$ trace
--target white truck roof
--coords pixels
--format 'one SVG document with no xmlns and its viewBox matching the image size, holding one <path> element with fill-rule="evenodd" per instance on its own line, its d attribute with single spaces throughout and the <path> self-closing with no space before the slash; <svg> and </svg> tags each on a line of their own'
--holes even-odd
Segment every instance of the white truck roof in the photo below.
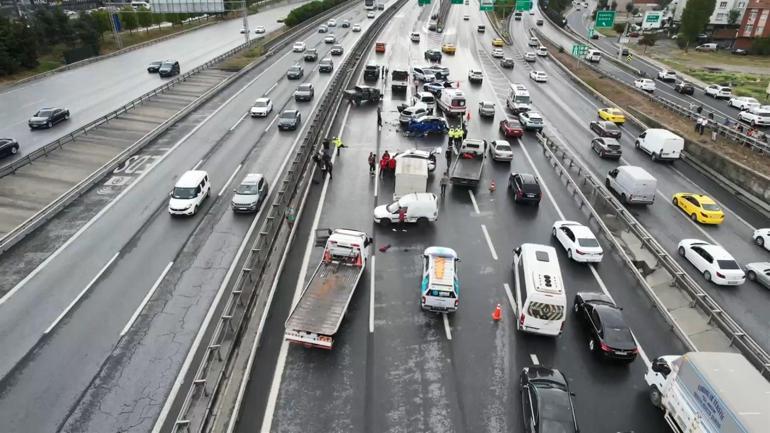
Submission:
<svg viewBox="0 0 770 433">
<path fill-rule="evenodd" d="M 655 182 L 656 180 L 654 177 L 641 167 L 635 166 L 624 165 L 617 167 L 619 171 L 624 171 L 630 176 L 636 179 L 641 180 L 646 180 Z"/>
<path fill-rule="evenodd" d="M 650 128 L 652 129 L 648 129 L 644 132 L 646 132 L 648 137 L 654 136 L 658 136 L 666 138 L 670 137 L 673 138 L 677 138 L 681 139 L 682 138 L 678 135 L 666 129 L 658 128 Z"/>
<path fill-rule="evenodd" d="M 424 159 L 414 158 L 399 158 L 396 167 L 396 175 L 403 174 L 423 175 L 427 176 L 428 172 L 428 161 Z"/>
</svg>

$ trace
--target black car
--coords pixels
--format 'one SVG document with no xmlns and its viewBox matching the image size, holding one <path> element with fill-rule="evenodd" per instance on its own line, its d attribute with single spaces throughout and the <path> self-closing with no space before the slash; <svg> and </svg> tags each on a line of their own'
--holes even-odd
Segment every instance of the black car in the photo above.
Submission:
<svg viewBox="0 0 770 433">
<path fill-rule="evenodd" d="M 365 81 L 378 81 L 381 69 L 379 65 L 372 63 L 368 63 L 365 67 L 363 77 Z"/>
<path fill-rule="evenodd" d="M 542 19 L 538 19 L 536 22 L 537 27 L 538 26 L 542 26 L 543 25 L 543 21 Z"/>
<path fill-rule="evenodd" d="M 509 57 L 504 57 L 506 58 L 501 59 L 500 63 L 501 67 L 509 69 L 513 69 L 514 67 L 514 61 L 513 59 Z"/>
<path fill-rule="evenodd" d="M 674 86 L 674 90 L 682 94 L 694 95 L 694 87 L 691 83 L 681 80 L 680 80 L 676 82 Z"/>
<path fill-rule="evenodd" d="M 607 121 L 602 120 L 598 121 L 590 121 L 590 130 L 594 132 L 601 137 L 609 137 L 617 139 L 621 139 L 621 131 L 615 123 Z"/>
<path fill-rule="evenodd" d="M 327 57 L 328 58 L 324 58 L 319 62 L 318 67 L 319 72 L 323 73 L 324 72 L 328 72 L 328 73 L 332 72 L 334 67 L 332 59 Z"/>
<path fill-rule="evenodd" d="M 61 108 L 42 108 L 29 119 L 28 124 L 31 129 L 40 128 L 49 128 L 62 121 L 69 119 L 70 115 L 69 110 Z"/>
<path fill-rule="evenodd" d="M 290 79 L 299 79 L 303 77 L 304 73 L 304 69 L 299 65 L 292 65 L 287 71 L 287 78 Z"/>
<path fill-rule="evenodd" d="M 167 60 L 162 63 L 158 71 L 159 75 L 162 77 L 169 77 L 180 74 L 180 65 L 178 61 L 171 60 Z"/>
<path fill-rule="evenodd" d="M 163 62 L 161 61 L 154 61 L 149 64 L 147 68 L 147 72 L 150 73 L 158 73 L 161 66 Z"/>
<path fill-rule="evenodd" d="M 442 57 L 442 53 L 440 50 L 436 49 L 429 49 L 425 51 L 424 56 L 425 59 L 431 61 L 441 61 Z"/>
<path fill-rule="evenodd" d="M 602 293 L 590 292 L 578 292 L 575 297 L 573 308 L 574 312 L 584 323 L 590 335 L 588 343 L 589 350 L 606 358 L 631 362 L 635 360 L 638 353 L 638 347 L 630 329 L 624 321 L 621 308 L 616 305 L 608 296 Z"/>
<path fill-rule="evenodd" d="M 529 433 L 575 433 L 579 432 L 572 398 L 573 394 L 569 391 L 567 380 L 559 370 L 536 366 L 524 367 L 520 376 L 520 386 L 524 432 Z"/>
<path fill-rule="evenodd" d="M 279 130 L 296 130 L 301 122 L 301 113 L 297 110 L 285 110 L 279 115 L 278 126 Z"/>
<path fill-rule="evenodd" d="M 616 139 L 608 137 L 596 137 L 591 142 L 591 148 L 602 158 L 619 159 L 622 155 L 622 149 L 620 143 Z"/>
<path fill-rule="evenodd" d="M 312 83 L 303 83 L 298 86 L 294 93 L 295 101 L 309 101 L 313 99 L 314 95 L 314 87 Z"/>
<path fill-rule="evenodd" d="M 0 156 L 14 155 L 18 152 L 19 148 L 18 142 L 16 140 L 9 138 L 0 138 Z"/>
<path fill-rule="evenodd" d="M 334 56 L 338 56 L 343 54 L 344 51 L 342 46 L 340 45 L 334 45 L 330 50 L 330 55 Z"/>
<path fill-rule="evenodd" d="M 599 37 L 598 33 L 592 33 L 591 35 L 591 39 L 595 40 L 599 39 Z"/>
<path fill-rule="evenodd" d="M 534 175 L 523 173 L 511 173 L 509 177 L 508 187 L 512 190 L 515 202 L 531 202 L 538 206 L 542 196 L 541 189 L 538 180 Z"/>
<path fill-rule="evenodd" d="M 316 49 L 307 49 L 304 55 L 304 60 L 307 62 L 311 62 L 316 61 L 318 57 L 318 53 Z"/>
</svg>

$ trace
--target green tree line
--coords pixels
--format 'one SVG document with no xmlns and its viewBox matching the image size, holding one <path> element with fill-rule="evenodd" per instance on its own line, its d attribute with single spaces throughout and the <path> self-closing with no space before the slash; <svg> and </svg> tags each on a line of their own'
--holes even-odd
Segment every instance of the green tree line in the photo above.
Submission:
<svg viewBox="0 0 770 433">
<path fill-rule="evenodd" d="M 311 18 L 347 0 L 317 0 L 294 9 L 290 12 L 284 22 L 284 24 L 290 27 L 294 26 Z"/>
</svg>

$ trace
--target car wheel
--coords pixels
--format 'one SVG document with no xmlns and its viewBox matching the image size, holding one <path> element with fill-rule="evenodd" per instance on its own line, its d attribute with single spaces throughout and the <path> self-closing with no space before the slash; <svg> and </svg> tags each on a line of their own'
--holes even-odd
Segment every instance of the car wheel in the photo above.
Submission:
<svg viewBox="0 0 770 433">
<path fill-rule="evenodd" d="M 416 220 L 418 225 L 423 226 L 427 225 L 429 221 L 428 220 L 426 217 L 421 217 Z"/>
<path fill-rule="evenodd" d="M 595 352 L 596 348 L 596 346 L 595 342 L 593 338 L 591 338 L 588 343 L 589 351 L 591 352 Z"/>
<path fill-rule="evenodd" d="M 385 218 L 380 219 L 379 224 L 383 226 L 388 226 L 390 225 L 392 221 L 388 218 L 387 217 Z"/>
<path fill-rule="evenodd" d="M 654 385 L 650 387 L 649 395 L 652 405 L 659 408 L 661 404 L 662 395 L 657 386 Z"/>
<path fill-rule="evenodd" d="M 51 128 L 53 126 L 51 121 L 48 121 L 46 125 L 47 128 Z"/>
<path fill-rule="evenodd" d="M 64 120 L 68 120 L 70 117 L 70 113 L 66 113 L 64 117 Z"/>
<path fill-rule="evenodd" d="M 622 193 L 621 196 L 621 200 L 623 203 L 627 203 L 627 198 L 625 193 Z"/>
<path fill-rule="evenodd" d="M 572 251 L 570 250 L 568 250 L 567 253 L 568 257 L 570 260 L 574 260 L 573 257 Z"/>
<path fill-rule="evenodd" d="M 749 280 L 754 281 L 756 281 L 756 273 L 753 271 L 749 271 L 747 275 Z"/>
<path fill-rule="evenodd" d="M 710 272 L 708 271 L 704 271 L 703 275 L 705 280 L 710 282 L 712 278 Z"/>
<path fill-rule="evenodd" d="M 684 247 L 680 246 L 678 249 L 678 254 L 683 257 L 685 256 L 685 251 Z"/>
<path fill-rule="evenodd" d="M 678 207 L 679 205 L 678 199 L 674 197 L 672 201 L 674 206 Z"/>
<path fill-rule="evenodd" d="M 638 140 L 636 140 L 635 143 L 635 148 L 639 149 L 640 148 L 640 144 Z"/>
<path fill-rule="evenodd" d="M 556 238 L 557 235 L 556 228 L 553 228 L 551 233 L 552 237 Z"/>
<path fill-rule="evenodd" d="M 577 302 L 576 301 L 573 305 L 573 311 L 576 315 L 579 311 L 579 306 Z"/>
<path fill-rule="evenodd" d="M 698 218 L 696 213 L 692 213 L 690 216 L 691 220 L 694 222 L 698 222 Z"/>
<path fill-rule="evenodd" d="M 763 246 L 764 244 L 764 240 L 761 236 L 757 236 L 755 239 L 755 244 L 759 246 Z"/>
<path fill-rule="evenodd" d="M 659 158 L 659 154 L 656 152 L 655 152 L 651 155 L 651 159 L 654 161 L 657 161 Z"/>
<path fill-rule="evenodd" d="M 609 179 L 605 179 L 605 185 L 607 189 L 611 189 L 610 184 L 610 183 Z"/>
<path fill-rule="evenodd" d="M 18 148 L 19 150 L 18 146 L 15 146 L 11 148 L 10 152 L 13 156 L 14 155 L 18 153 Z"/>
</svg>

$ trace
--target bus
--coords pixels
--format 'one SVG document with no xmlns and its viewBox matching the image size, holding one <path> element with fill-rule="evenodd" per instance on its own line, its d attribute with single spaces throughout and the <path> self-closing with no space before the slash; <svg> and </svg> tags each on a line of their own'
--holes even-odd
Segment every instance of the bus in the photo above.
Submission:
<svg viewBox="0 0 770 433">
<path fill-rule="evenodd" d="M 364 0 L 365 4 L 365 10 L 374 10 L 375 8 L 375 0 Z"/>
<path fill-rule="evenodd" d="M 514 260 L 513 264 L 515 280 L 515 294 L 518 317 L 516 324 L 519 331 L 551 336 L 559 336 L 563 330 L 565 321 L 566 297 L 556 251 L 553 247 L 539 244 L 525 243 L 514 250 Z"/>
</svg>

